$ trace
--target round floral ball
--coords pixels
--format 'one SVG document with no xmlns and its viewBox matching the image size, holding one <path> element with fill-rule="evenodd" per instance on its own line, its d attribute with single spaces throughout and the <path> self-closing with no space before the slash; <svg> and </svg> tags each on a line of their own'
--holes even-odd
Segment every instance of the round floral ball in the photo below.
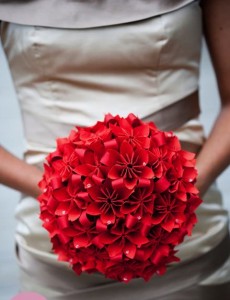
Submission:
<svg viewBox="0 0 230 300">
<path fill-rule="evenodd" d="M 44 170 L 43 178 L 39 184 L 43 192 L 38 198 L 40 205 L 40 216 L 44 227 L 49 233 L 54 251 L 60 260 L 69 262 L 76 274 L 99 272 L 112 279 L 127 282 L 134 278 L 142 277 L 147 281 L 155 274 L 164 274 L 168 265 L 179 260 L 176 256 L 175 247 L 183 241 L 185 235 L 190 235 L 193 227 L 197 220 L 194 212 L 201 202 L 198 191 L 195 185 L 197 174 L 195 166 L 195 154 L 182 150 L 178 138 L 171 132 L 164 132 L 157 128 L 153 122 L 145 123 L 131 113 L 125 118 L 108 114 L 102 122 L 98 122 L 92 127 L 75 127 L 70 133 L 68 137 L 57 139 L 57 149 L 48 155 Z"/>
</svg>

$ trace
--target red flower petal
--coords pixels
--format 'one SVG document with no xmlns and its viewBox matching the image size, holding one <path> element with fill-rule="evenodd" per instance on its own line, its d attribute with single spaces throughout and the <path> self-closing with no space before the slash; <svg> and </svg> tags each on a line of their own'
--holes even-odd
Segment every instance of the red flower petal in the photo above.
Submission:
<svg viewBox="0 0 230 300">
<path fill-rule="evenodd" d="M 115 216 L 112 210 L 109 210 L 109 211 L 105 213 L 101 213 L 101 216 L 100 217 L 103 224 L 108 224 L 106 225 L 114 224 L 115 220 Z"/>
<path fill-rule="evenodd" d="M 149 126 L 146 124 L 142 124 L 144 125 L 141 125 L 137 127 L 134 128 L 134 136 L 143 136 L 147 137 L 149 134 Z"/>
<path fill-rule="evenodd" d="M 162 176 L 159 180 L 155 182 L 155 189 L 157 193 L 161 193 L 168 189 L 170 186 L 170 182 L 166 179 L 167 178 Z"/>
<path fill-rule="evenodd" d="M 76 205 L 75 207 L 70 210 L 69 213 L 68 219 L 71 221 L 75 221 L 76 220 L 80 217 L 81 211 Z"/>
<path fill-rule="evenodd" d="M 142 172 L 141 176 L 142 178 L 153 179 L 154 177 L 154 173 L 151 168 L 147 167 L 145 167 Z"/>
<path fill-rule="evenodd" d="M 103 244 L 111 244 L 115 242 L 119 237 L 119 236 L 112 234 L 108 232 L 105 232 L 99 235 L 99 241 Z"/>
<path fill-rule="evenodd" d="M 133 244 L 127 241 L 125 244 L 124 249 L 123 247 L 123 252 L 125 255 L 126 256 L 131 259 L 133 259 L 135 257 L 136 251 L 136 246 Z"/>
<path fill-rule="evenodd" d="M 128 216 L 127 214 L 125 225 L 126 223 L 126 227 L 130 229 L 131 228 L 136 225 L 137 221 L 138 223 L 138 218 L 135 216 L 133 216 L 129 214 Z"/>
<path fill-rule="evenodd" d="M 128 240 L 132 243 L 138 246 L 138 247 L 142 246 L 142 245 L 147 243 L 149 241 L 146 237 L 141 235 L 140 233 L 136 232 L 134 233 L 130 233 L 127 237 Z"/>
<path fill-rule="evenodd" d="M 196 179 L 197 175 L 197 171 L 193 168 L 185 168 L 183 174 L 183 180 L 187 181 L 188 182 L 192 182 Z"/>
<path fill-rule="evenodd" d="M 120 156 L 118 152 L 112 149 L 111 150 L 107 150 L 103 156 L 102 157 L 100 161 L 103 164 L 107 166 L 108 166 L 112 167 L 118 160 Z"/>
<path fill-rule="evenodd" d="M 121 213 L 124 214 L 129 214 L 133 212 L 137 209 L 138 205 L 138 203 L 133 204 L 128 201 L 126 201 L 121 208 Z"/>
<path fill-rule="evenodd" d="M 55 214 L 60 216 L 63 215 L 67 214 L 69 210 L 70 206 L 70 202 L 61 202 L 58 206 L 55 211 Z"/>
<path fill-rule="evenodd" d="M 151 140 L 152 146 L 155 147 L 159 147 L 165 144 L 166 142 L 166 138 L 164 132 L 156 132 L 153 136 L 152 134 Z"/>
<path fill-rule="evenodd" d="M 53 191 L 53 195 L 55 198 L 56 199 L 60 201 L 68 201 L 70 199 L 70 195 L 67 193 L 66 188 L 61 188 L 57 189 Z"/>
<path fill-rule="evenodd" d="M 79 174 L 84 176 L 88 176 L 94 169 L 94 167 L 92 165 L 88 164 L 82 164 L 84 165 L 79 165 L 75 167 L 75 172 Z"/>
<path fill-rule="evenodd" d="M 96 224 L 96 228 L 98 232 L 98 233 L 103 232 L 105 232 L 107 229 L 107 225 L 103 223 L 102 223 L 100 219 L 97 219 Z"/>
<path fill-rule="evenodd" d="M 75 248 L 86 247 L 89 245 L 89 239 L 87 235 L 85 234 L 81 234 L 83 235 L 76 236 L 73 241 L 74 246 Z"/>
<path fill-rule="evenodd" d="M 94 202 L 90 204 L 89 205 L 86 210 L 86 213 L 90 214 L 88 215 L 96 216 L 101 214 L 101 212 L 100 207 L 98 203 L 94 203 Z"/>
<path fill-rule="evenodd" d="M 181 149 L 180 154 L 184 159 L 189 160 L 193 160 L 195 157 L 195 153 L 194 153 L 187 151 L 182 150 Z"/>
<path fill-rule="evenodd" d="M 161 214 L 156 215 L 154 214 L 151 221 L 152 224 L 156 225 L 161 223 L 165 217 L 165 215 Z"/>
<path fill-rule="evenodd" d="M 67 215 L 62 216 L 57 218 L 57 223 L 60 229 L 63 229 L 68 227 L 69 225 L 68 219 Z"/>
<path fill-rule="evenodd" d="M 161 227 L 167 231 L 170 232 L 173 230 L 175 223 L 175 219 L 170 215 L 168 215 L 161 224 Z"/>
<path fill-rule="evenodd" d="M 133 147 L 126 141 L 123 141 L 121 145 L 120 150 L 121 155 L 126 155 L 124 156 L 128 155 L 127 156 L 131 157 L 134 151 Z"/>
<path fill-rule="evenodd" d="M 181 146 L 179 141 L 177 137 L 175 136 L 171 136 L 173 137 L 170 137 L 167 141 L 168 148 L 172 151 L 177 151 L 181 150 Z"/>
<path fill-rule="evenodd" d="M 123 247 L 123 243 L 122 245 L 121 241 L 115 241 L 115 242 L 109 245 L 107 249 L 110 257 L 114 257 L 122 253 Z"/>
<path fill-rule="evenodd" d="M 125 187 L 130 190 L 132 190 L 137 184 L 137 179 L 135 178 L 129 179 L 125 178 L 123 182 L 124 182 Z"/>
<path fill-rule="evenodd" d="M 108 178 L 112 179 L 116 179 L 121 177 L 121 175 L 120 175 L 123 169 L 123 167 L 118 165 L 114 165 L 110 170 L 108 174 Z"/>
<path fill-rule="evenodd" d="M 165 245 L 160 245 L 162 246 L 159 246 L 157 250 L 155 252 L 151 259 L 152 262 L 156 265 L 158 265 L 165 256 L 168 256 L 169 252 L 169 246 Z"/>
</svg>

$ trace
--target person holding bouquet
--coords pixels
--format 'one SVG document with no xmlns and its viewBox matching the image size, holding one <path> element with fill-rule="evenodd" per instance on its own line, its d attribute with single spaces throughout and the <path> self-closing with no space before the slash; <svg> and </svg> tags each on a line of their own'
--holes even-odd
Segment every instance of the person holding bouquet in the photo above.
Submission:
<svg viewBox="0 0 230 300">
<path fill-rule="evenodd" d="M 229 19 L 230 7 L 228 1 L 222 0 L 139 1 L 77 1 L 41 1 L 0 1 L 1 38 L 13 79 L 21 109 L 26 143 L 26 147 L 23 161 L 15 157 L 2 147 L 0 149 L 0 182 L 21 192 L 22 196 L 16 210 L 17 225 L 16 234 L 16 247 L 21 276 L 22 290 L 37 292 L 52 300 L 95 299 L 150 299 L 154 300 L 205 299 L 228 299 L 230 291 L 229 234 L 228 213 L 223 207 L 220 193 L 214 182 L 220 173 L 229 165 L 230 157 L 230 66 L 228 55 L 230 44 L 230 23 Z M 172 265 L 163 276 L 153 276 L 147 283 L 137 277 L 126 284 L 106 277 L 98 273 L 76 275 L 69 267 L 69 263 L 59 261 L 53 252 L 49 236 L 38 217 L 39 213 L 39 203 L 35 200 L 43 191 L 37 186 L 43 175 L 43 164 L 47 155 L 55 150 L 55 139 L 68 136 L 71 129 L 75 126 L 85 128 L 93 125 L 108 113 L 125 117 L 131 113 L 148 122 L 153 121 L 162 130 L 169 132 L 173 131 L 180 141 L 183 149 L 196 154 L 198 175 L 196 185 L 203 202 L 197 210 L 198 221 L 191 236 L 176 248 L 181 262 Z M 202 125 L 199 120 L 199 69 L 202 33 L 206 36 L 217 78 L 221 101 L 221 109 L 210 134 L 205 141 Z M 178 195 L 185 201 L 187 190 Z M 71 163 L 67 161 L 66 165 L 67 170 Z M 106 158 L 101 158 L 105 165 Z"/>
</svg>

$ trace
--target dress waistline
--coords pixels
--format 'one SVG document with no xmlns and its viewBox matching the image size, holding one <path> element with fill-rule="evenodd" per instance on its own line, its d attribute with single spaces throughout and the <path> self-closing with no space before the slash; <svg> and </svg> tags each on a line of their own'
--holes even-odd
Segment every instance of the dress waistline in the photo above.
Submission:
<svg viewBox="0 0 230 300">
<path fill-rule="evenodd" d="M 162 130 L 166 131 L 170 130 L 175 130 L 179 128 L 183 125 L 188 121 L 198 116 L 200 112 L 199 100 L 198 91 L 196 91 L 191 94 L 185 97 L 179 101 L 172 104 L 154 113 L 149 115 L 142 120 L 146 122 L 152 121 Z"/>
<path fill-rule="evenodd" d="M 146 122 L 152 121 L 161 129 L 159 130 L 172 131 L 178 129 L 191 119 L 195 118 L 199 115 L 200 111 L 199 100 L 199 95 L 197 90 L 191 94 L 185 97 L 179 101 L 172 104 L 142 119 Z M 190 142 L 181 141 L 182 149 L 198 154 L 202 146 L 201 145 Z"/>
</svg>

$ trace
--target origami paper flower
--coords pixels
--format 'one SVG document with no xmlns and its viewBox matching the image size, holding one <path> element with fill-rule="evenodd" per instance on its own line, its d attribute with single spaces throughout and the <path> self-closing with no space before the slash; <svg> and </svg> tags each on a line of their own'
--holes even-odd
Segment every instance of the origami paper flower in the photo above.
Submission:
<svg viewBox="0 0 230 300">
<path fill-rule="evenodd" d="M 110 278 L 128 283 L 131 279 L 141 277 L 148 281 L 154 274 L 164 274 L 168 265 L 172 262 L 179 261 L 175 254 L 175 246 L 182 242 L 186 234 L 190 235 L 196 220 L 195 210 L 202 203 L 195 185 L 197 173 L 195 166 L 195 154 L 182 150 L 176 135 L 171 132 L 164 132 L 159 130 L 154 123 L 145 123 L 132 114 L 124 118 L 107 114 L 103 122 L 97 122 L 94 126 L 85 128 L 77 127 L 71 131 L 68 137 L 57 139 L 57 149 L 48 155 L 44 170 L 43 178 L 39 184 L 43 192 L 38 198 L 41 212 L 40 216 L 44 227 L 49 232 L 54 251 L 58 256 L 59 260 L 68 261 L 77 274 L 99 272 Z"/>
</svg>

